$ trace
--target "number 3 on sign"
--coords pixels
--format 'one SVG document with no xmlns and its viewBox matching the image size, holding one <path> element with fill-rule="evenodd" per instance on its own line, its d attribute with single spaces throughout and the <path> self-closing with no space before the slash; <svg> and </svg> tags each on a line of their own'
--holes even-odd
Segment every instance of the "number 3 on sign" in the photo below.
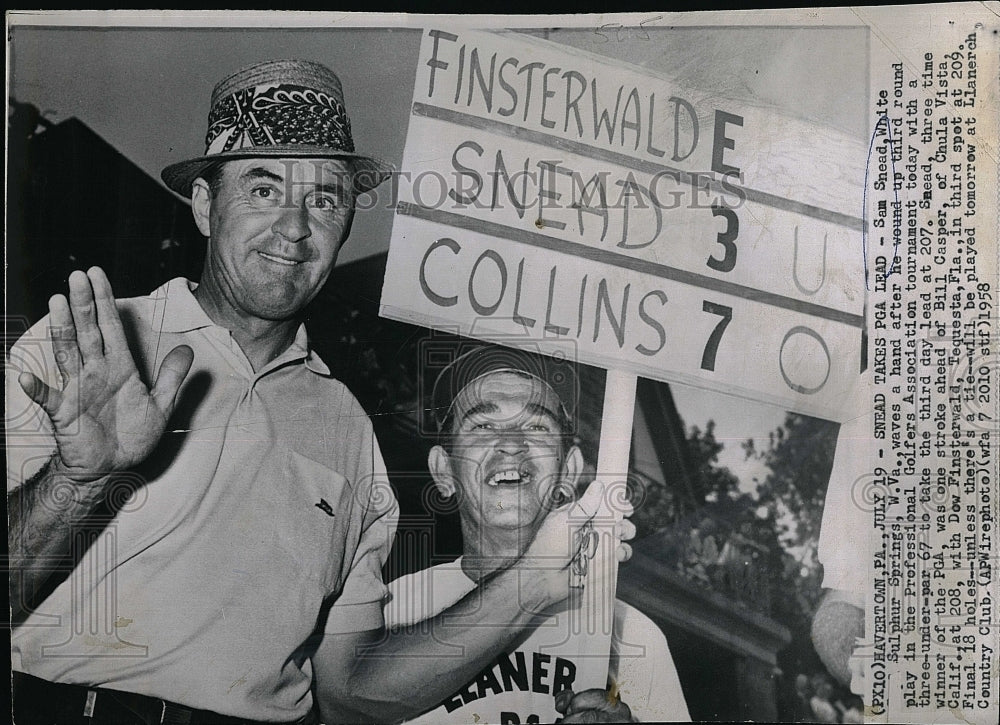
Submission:
<svg viewBox="0 0 1000 725">
<path fill-rule="evenodd" d="M 717 351 L 723 334 L 732 318 L 732 308 L 724 305 L 718 304 L 705 300 L 703 304 L 703 311 L 717 315 L 721 317 L 709 337 L 702 356 L 701 368 L 710 371 L 714 371 Z"/>
<path fill-rule="evenodd" d="M 711 255 L 706 262 L 708 267 L 719 272 L 730 272 L 734 268 L 737 257 L 737 248 L 735 243 L 739 230 L 739 219 L 734 211 L 726 207 L 712 206 L 712 214 L 717 217 L 722 216 L 726 219 L 727 225 L 725 230 L 718 233 L 716 242 L 725 248 L 725 256 L 720 260 Z"/>
</svg>

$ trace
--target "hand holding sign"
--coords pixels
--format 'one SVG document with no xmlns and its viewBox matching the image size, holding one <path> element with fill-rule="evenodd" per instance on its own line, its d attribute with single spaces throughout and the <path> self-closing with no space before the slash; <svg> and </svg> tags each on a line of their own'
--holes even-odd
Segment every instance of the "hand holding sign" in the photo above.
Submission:
<svg viewBox="0 0 1000 725">
<path fill-rule="evenodd" d="M 544 579 L 547 604 L 560 603 L 572 594 L 572 589 L 583 589 L 597 551 L 601 533 L 594 526 L 595 519 L 600 514 L 608 491 L 600 481 L 594 481 L 579 499 L 552 511 L 548 516 L 525 553 L 515 566 Z M 617 562 L 625 562 L 631 557 L 632 549 L 627 542 L 635 536 L 636 527 L 623 517 L 614 524 L 613 533 L 618 542 L 616 553 Z M 630 516 L 633 511 L 631 504 L 625 503 L 618 507 L 617 516 Z"/>
<path fill-rule="evenodd" d="M 566 724 L 573 723 L 613 723 L 636 722 L 628 705 L 618 697 L 617 693 L 594 688 L 576 694 L 571 690 L 564 690 L 556 695 L 555 709 L 566 716 L 559 721 Z"/>
</svg>

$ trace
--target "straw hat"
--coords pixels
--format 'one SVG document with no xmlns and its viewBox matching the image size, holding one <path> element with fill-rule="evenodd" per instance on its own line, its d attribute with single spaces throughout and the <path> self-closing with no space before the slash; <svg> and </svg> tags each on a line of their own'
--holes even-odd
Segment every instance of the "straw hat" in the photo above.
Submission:
<svg viewBox="0 0 1000 725">
<path fill-rule="evenodd" d="M 349 160 L 353 169 L 355 190 L 360 193 L 370 190 L 389 177 L 393 167 L 383 160 L 356 152 L 345 107 L 341 82 L 331 70 L 318 63 L 296 60 L 274 60 L 256 64 L 238 71 L 217 84 L 212 94 L 205 154 L 200 157 L 170 165 L 162 171 L 161 178 L 168 187 L 182 196 L 191 197 L 192 183 L 209 165 L 219 161 L 260 157 L 325 158 Z"/>
</svg>

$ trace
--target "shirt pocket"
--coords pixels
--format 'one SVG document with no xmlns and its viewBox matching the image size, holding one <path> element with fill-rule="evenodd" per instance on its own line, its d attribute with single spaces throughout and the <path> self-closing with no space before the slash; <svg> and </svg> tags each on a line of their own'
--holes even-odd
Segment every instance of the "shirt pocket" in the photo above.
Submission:
<svg viewBox="0 0 1000 725">
<path fill-rule="evenodd" d="M 253 497 L 261 503 L 260 513 L 267 522 L 264 528 L 270 533 L 268 551 L 263 552 L 275 567 L 274 572 L 290 586 L 315 585 L 324 598 L 338 590 L 344 561 L 350 561 L 354 551 L 348 552 L 352 516 L 358 509 L 351 484 L 345 476 L 332 468 L 290 449 L 275 453 L 273 463 L 262 467 L 257 476 L 257 488 L 261 495 Z"/>
</svg>

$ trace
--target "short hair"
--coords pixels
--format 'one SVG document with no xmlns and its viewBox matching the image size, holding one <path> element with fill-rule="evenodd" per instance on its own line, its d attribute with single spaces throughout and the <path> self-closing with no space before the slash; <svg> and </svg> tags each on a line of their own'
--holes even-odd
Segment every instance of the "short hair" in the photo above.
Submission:
<svg viewBox="0 0 1000 725">
<path fill-rule="evenodd" d="M 214 161 L 208 165 L 199 173 L 198 177 L 204 180 L 208 185 L 211 197 L 215 198 L 218 194 L 221 187 L 224 171 L 225 161 Z"/>
<path fill-rule="evenodd" d="M 424 413 L 428 418 L 432 415 L 438 431 L 446 430 L 452 421 L 448 420 L 452 407 L 465 387 L 492 372 L 512 372 L 536 379 L 552 390 L 559 404 L 558 416 L 560 425 L 569 432 L 572 427 L 571 411 L 576 410 L 576 402 L 579 396 L 575 364 L 572 359 L 564 357 L 552 357 L 520 349 L 493 344 L 477 344 L 454 357 L 440 353 L 435 359 L 450 358 L 445 366 L 437 372 Z M 453 351 L 449 344 L 442 348 L 434 347 L 436 353 L 461 352 L 461 348 Z M 428 365 L 426 372 L 432 372 L 436 365 Z"/>
</svg>

